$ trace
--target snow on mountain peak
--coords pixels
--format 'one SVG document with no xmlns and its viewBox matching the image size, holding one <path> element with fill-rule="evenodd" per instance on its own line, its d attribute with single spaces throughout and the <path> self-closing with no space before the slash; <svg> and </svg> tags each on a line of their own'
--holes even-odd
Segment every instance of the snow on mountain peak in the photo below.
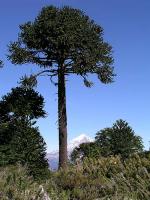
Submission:
<svg viewBox="0 0 150 200">
<path fill-rule="evenodd" d="M 86 143 L 94 141 L 94 140 L 87 136 L 88 135 L 82 134 L 80 135 L 72 140 L 72 141 L 69 142 L 68 147 L 68 152 L 72 151 L 75 147 L 77 147 L 82 143 Z"/>
<path fill-rule="evenodd" d="M 68 148 L 68 155 L 69 157 L 75 147 L 78 147 L 80 144 L 85 143 L 92 142 L 95 140 L 93 139 L 92 139 L 85 134 L 82 134 L 80 135 L 69 142 L 68 145 L 67 150 Z M 49 164 L 52 169 L 57 169 L 58 165 L 59 152 L 60 151 L 56 150 L 55 151 L 48 153 L 46 157 L 47 157 Z"/>
</svg>

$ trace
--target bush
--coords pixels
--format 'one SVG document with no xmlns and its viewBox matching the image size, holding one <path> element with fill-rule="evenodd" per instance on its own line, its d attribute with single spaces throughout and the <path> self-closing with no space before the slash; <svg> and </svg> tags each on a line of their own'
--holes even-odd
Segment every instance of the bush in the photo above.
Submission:
<svg viewBox="0 0 150 200">
<path fill-rule="evenodd" d="M 21 165 L 2 168 L 0 168 L 0 199 L 3 200 L 9 199 L 14 200 L 43 200 L 41 189 L 41 184 L 45 190 L 49 195 L 51 200 L 118 200 L 150 200 L 150 154 L 142 157 L 141 155 L 134 154 L 124 161 L 118 157 L 112 157 L 106 158 L 102 157 L 99 159 L 86 158 L 82 162 L 75 165 L 70 166 L 66 171 L 60 170 L 56 172 L 51 173 L 47 178 L 48 179 L 41 182 L 35 182 L 31 176 L 28 176 L 26 169 L 20 166 Z"/>
<path fill-rule="evenodd" d="M 3 168 L 0 168 L 0 199 L 3 200 L 7 200 L 5 199 L 12 200 L 34 200 L 41 199 L 43 195 L 38 183 L 34 182 L 33 181 L 32 177 L 28 176 L 27 173 L 26 169 L 19 165 L 17 166 L 11 166 Z"/>
<path fill-rule="evenodd" d="M 124 161 L 124 162 L 118 157 L 112 157 L 96 159 L 84 159 L 83 163 L 81 163 L 75 166 L 70 167 L 66 172 L 62 171 L 56 172 L 55 177 L 55 181 L 57 186 L 61 192 L 64 191 L 69 195 L 68 199 L 73 200 L 85 200 L 101 199 L 120 200 L 124 199 L 141 200 L 150 200 L 150 172 L 149 168 L 150 164 L 150 159 L 146 158 L 141 158 L 136 154 Z"/>
<path fill-rule="evenodd" d="M 54 178 L 50 172 L 48 177 L 47 175 L 47 180 L 37 181 L 31 176 L 28 175 L 28 171 L 27 168 L 23 167 L 19 164 L 15 166 L 4 167 L 0 167 L 0 200 L 47 200 L 44 195 L 50 196 L 50 200 L 68 200 L 69 198 L 65 191 L 62 191 L 58 192 L 58 189 L 54 180 Z"/>
</svg>

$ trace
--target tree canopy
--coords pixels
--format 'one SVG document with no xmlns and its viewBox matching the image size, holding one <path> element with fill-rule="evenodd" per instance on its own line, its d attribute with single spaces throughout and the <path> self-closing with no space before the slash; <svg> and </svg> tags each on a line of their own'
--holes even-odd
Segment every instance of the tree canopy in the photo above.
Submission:
<svg viewBox="0 0 150 200">
<path fill-rule="evenodd" d="M 6 95 L 3 96 L 1 101 L 0 102 L 0 123 L 7 121 L 10 121 L 16 119 L 31 121 L 39 118 L 40 117 L 45 117 L 46 114 L 44 110 L 43 111 L 44 104 L 44 100 L 42 96 L 32 88 L 16 87 L 17 88 L 12 88 L 11 92 Z"/>
<path fill-rule="evenodd" d="M 46 155 L 46 144 L 39 131 L 37 127 L 33 126 L 36 122 L 39 117 L 45 117 L 45 112 L 43 109 L 44 104 L 43 97 L 37 92 L 32 89 L 27 89 L 18 87 L 12 89 L 11 92 L 4 96 L 0 102 L 0 155 L 1 159 L 0 162 L 0 166 L 10 165 L 11 164 L 15 164 L 19 162 L 23 165 L 27 165 L 28 169 L 29 169 L 29 173 L 35 177 L 44 176 L 48 168 L 48 163 L 45 157 Z"/>
<path fill-rule="evenodd" d="M 142 139 L 140 136 L 136 136 L 133 130 L 126 121 L 120 119 L 115 122 L 112 127 L 106 128 L 101 130 L 96 133 L 95 141 L 93 142 L 80 144 L 79 147 L 76 147 L 71 154 L 71 160 L 74 162 L 79 159 L 80 160 L 84 159 L 85 157 L 90 158 L 96 158 L 114 156 L 119 155 L 124 159 L 128 157 L 132 154 L 135 153 L 141 153 L 138 155 L 143 155 L 143 146 Z"/>
<path fill-rule="evenodd" d="M 95 141 L 101 150 L 101 154 L 104 156 L 116 155 L 120 155 L 124 158 L 128 157 L 129 155 L 133 153 L 140 152 L 143 150 L 143 146 L 141 137 L 140 136 L 136 136 L 134 131 L 133 130 L 126 121 L 120 119 L 115 122 L 111 128 L 106 128 L 96 133 Z"/>
<path fill-rule="evenodd" d="M 83 76 L 85 81 L 87 73 L 97 74 L 100 80 L 105 83 L 112 82 L 114 74 L 112 65 L 113 61 L 111 47 L 108 43 L 104 42 L 103 37 L 103 31 L 102 27 L 98 25 L 80 10 L 71 8 L 69 7 L 57 8 L 53 6 L 49 6 L 42 9 L 42 10 L 33 22 L 30 21 L 20 26 L 20 31 L 18 41 L 10 44 L 9 49 L 9 58 L 14 64 L 18 64 L 31 63 L 37 64 L 41 67 L 48 68 L 48 72 L 52 73 L 53 77 L 58 74 L 58 67 L 60 63 L 64 63 L 64 70 L 65 74 L 74 73 L 78 74 Z"/>
<path fill-rule="evenodd" d="M 95 74 L 101 82 L 106 84 L 113 82 L 114 75 L 112 51 L 112 47 L 108 43 L 103 40 L 103 29 L 87 16 L 83 11 L 69 7 L 57 8 L 53 6 L 48 6 L 43 8 L 33 22 L 30 21 L 24 24 L 20 25 L 20 31 L 18 39 L 16 42 L 12 42 L 9 46 L 9 53 L 8 57 L 13 64 L 21 64 L 30 63 L 38 65 L 41 69 L 37 74 L 31 76 L 29 79 L 34 81 L 40 75 L 48 75 L 53 83 L 58 86 L 58 115 L 59 137 L 59 166 L 65 168 L 67 164 L 67 124 L 66 101 L 66 75 L 75 74 L 79 75 L 83 78 L 84 84 L 88 87 L 92 86 L 93 83 L 88 78 L 89 74 Z"/>
<path fill-rule="evenodd" d="M 81 160 L 86 157 L 89 158 L 99 158 L 101 155 L 101 150 L 98 145 L 94 142 L 91 142 L 87 143 L 83 143 L 78 146 L 80 147 L 76 147 L 71 154 L 71 160 L 74 162 L 78 161 L 76 160 Z"/>
</svg>

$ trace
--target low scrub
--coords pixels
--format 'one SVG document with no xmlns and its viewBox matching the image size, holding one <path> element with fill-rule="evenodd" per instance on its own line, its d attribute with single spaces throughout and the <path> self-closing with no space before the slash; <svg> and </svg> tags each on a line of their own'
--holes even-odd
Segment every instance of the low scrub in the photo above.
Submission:
<svg viewBox="0 0 150 200">
<path fill-rule="evenodd" d="M 118 157 L 112 157 L 97 159 L 84 159 L 83 162 L 69 168 L 66 172 L 62 171 L 58 171 L 55 175 L 55 181 L 60 191 L 64 190 L 69 195 L 68 199 L 73 200 L 92 200 L 96 199 L 114 200 L 150 200 L 150 156 L 146 158 L 142 158 L 138 155 L 134 155 L 127 160 L 123 161 Z"/>
<path fill-rule="evenodd" d="M 43 193 L 43 189 L 39 184 L 34 181 L 32 177 L 28 176 L 27 170 L 19 165 L 17 166 L 11 166 L 3 168 L 0 168 L 0 199 L 3 200 L 39 200 L 43 198 L 44 194 Z"/>
<path fill-rule="evenodd" d="M 36 179 L 36 180 L 32 177 L 28 175 L 28 169 L 19 164 L 15 166 L 1 167 L 0 168 L 0 200 L 61 200 L 68 199 L 68 196 L 65 191 L 62 190 L 62 191 L 58 193 L 58 189 L 56 185 L 54 180 L 54 176 L 49 171 L 49 174 L 47 178 L 47 180 L 43 179 L 41 179 L 41 181 Z"/>
<path fill-rule="evenodd" d="M 113 157 L 94 159 L 85 159 L 81 162 L 79 162 L 75 165 L 70 165 L 66 171 L 60 170 L 56 172 L 50 173 L 49 177 L 45 181 L 41 182 L 35 182 L 32 177 L 28 176 L 25 168 L 21 167 L 20 165 L 3 168 L 0 168 L 0 200 L 45 200 L 43 196 L 48 193 L 50 200 L 150 200 L 150 154 L 141 154 L 140 156 L 135 154 L 123 162 L 119 157 Z"/>
</svg>

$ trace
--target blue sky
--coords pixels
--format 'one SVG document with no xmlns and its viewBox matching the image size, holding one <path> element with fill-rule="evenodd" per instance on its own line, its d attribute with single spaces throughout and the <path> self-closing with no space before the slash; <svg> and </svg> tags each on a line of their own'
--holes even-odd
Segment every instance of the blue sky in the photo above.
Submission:
<svg viewBox="0 0 150 200">
<path fill-rule="evenodd" d="M 112 45 L 113 51 L 115 72 L 117 75 L 113 84 L 105 85 L 101 84 L 95 77 L 92 78 L 95 84 L 91 89 L 87 88 L 83 85 L 82 80 L 74 75 L 68 77 L 67 88 L 67 101 L 68 123 L 68 141 L 84 132 L 90 137 L 94 137 L 96 132 L 101 129 L 111 126 L 116 120 L 121 118 L 129 122 L 136 134 L 140 135 L 143 139 L 145 146 L 148 150 L 150 137 L 150 77 L 150 21 L 150 1 L 148 0 L 92 0 L 93 1 L 80 0 L 12 0 L 1 1 L 0 12 L 0 58 L 4 60 L 6 66 L 0 72 L 0 96 L 6 94 L 13 87 L 17 86 L 20 77 L 26 73 L 29 74 L 39 69 L 34 66 L 28 65 L 16 66 L 12 65 L 6 58 L 7 50 L 7 46 L 10 41 L 16 41 L 19 30 L 19 25 L 34 19 L 37 15 L 43 6 L 50 5 L 60 6 L 68 5 L 82 10 L 104 28 L 104 39 Z M 57 115 L 57 88 L 52 85 L 47 77 L 40 77 L 37 90 L 45 97 L 45 109 L 49 116 L 45 119 L 40 119 L 38 123 L 41 132 L 48 146 L 48 152 L 57 148 L 58 144 Z"/>
</svg>

